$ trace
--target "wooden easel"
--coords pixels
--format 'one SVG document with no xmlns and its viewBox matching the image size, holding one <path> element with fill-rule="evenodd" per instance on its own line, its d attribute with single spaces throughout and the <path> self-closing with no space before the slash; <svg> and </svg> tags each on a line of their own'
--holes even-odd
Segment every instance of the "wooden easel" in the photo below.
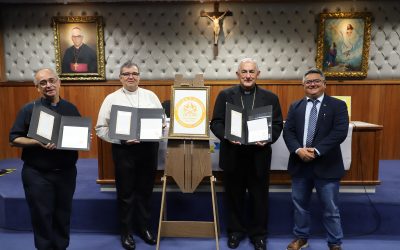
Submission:
<svg viewBox="0 0 400 250">
<path fill-rule="evenodd" d="M 209 138 L 168 138 L 166 162 L 164 174 L 162 178 L 163 185 L 158 232 L 156 249 L 159 250 L 161 237 L 184 237 L 215 238 L 216 244 L 216 249 L 219 250 L 219 229 L 215 185 L 216 180 L 212 174 L 211 162 L 209 144 Z M 172 177 L 180 189 L 184 193 L 193 193 L 197 188 L 200 183 L 205 177 L 209 176 L 213 211 L 213 221 L 168 221 L 166 218 L 166 189 L 168 177 Z M 202 75 L 197 75 L 193 81 L 183 81 L 182 75 L 177 75 L 175 81 L 175 86 L 204 86 Z"/>
</svg>

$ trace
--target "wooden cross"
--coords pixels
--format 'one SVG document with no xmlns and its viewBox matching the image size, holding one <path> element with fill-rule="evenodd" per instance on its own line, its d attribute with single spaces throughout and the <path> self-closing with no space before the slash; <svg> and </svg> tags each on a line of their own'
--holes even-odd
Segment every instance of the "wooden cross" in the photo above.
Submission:
<svg viewBox="0 0 400 250">
<path fill-rule="evenodd" d="M 200 17 L 205 17 L 209 18 L 212 22 L 213 23 L 214 37 L 214 59 L 217 57 L 218 53 L 218 40 L 221 29 L 221 23 L 226 16 L 233 16 L 233 13 L 230 11 L 220 12 L 219 9 L 219 4 L 218 2 L 214 2 L 214 10 L 213 12 L 209 12 L 201 11 L 200 15 L 202 16 Z"/>
</svg>

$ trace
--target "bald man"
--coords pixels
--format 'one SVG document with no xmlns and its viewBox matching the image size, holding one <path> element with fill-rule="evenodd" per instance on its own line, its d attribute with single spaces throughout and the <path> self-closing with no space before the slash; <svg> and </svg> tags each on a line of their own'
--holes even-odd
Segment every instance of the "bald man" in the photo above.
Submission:
<svg viewBox="0 0 400 250">
<path fill-rule="evenodd" d="M 237 248 L 245 236 L 248 235 L 256 250 L 266 250 L 267 245 L 268 203 L 269 172 L 270 168 L 272 151 L 271 146 L 279 137 L 283 126 L 281 110 L 278 97 L 273 93 L 258 86 L 256 82 L 260 74 L 256 61 L 250 58 L 244 58 L 239 64 L 236 74 L 239 81 L 238 85 L 222 90 L 217 97 L 214 108 L 213 117 L 210 125 L 211 131 L 221 140 L 220 149 L 219 164 L 220 168 L 224 170 L 223 182 L 225 189 L 225 198 L 227 209 L 227 222 L 228 240 L 227 244 L 229 248 L 233 249 Z M 259 141 L 252 145 L 244 145 L 237 141 L 232 141 L 225 138 L 225 125 L 226 103 L 230 103 L 241 107 L 248 112 L 256 108 L 271 105 L 273 109 L 272 122 L 272 142 L 268 143 Z M 248 207 L 250 211 L 248 219 L 245 215 L 246 201 L 249 200 Z M 249 199 L 245 199 L 247 190 Z"/>
<path fill-rule="evenodd" d="M 69 246 L 70 219 L 73 195 L 75 190 L 77 169 L 76 164 L 78 157 L 78 152 L 70 150 L 57 150 L 56 145 L 52 143 L 44 144 L 27 136 L 29 130 L 30 122 L 34 106 L 43 106 L 54 111 L 64 116 L 80 116 L 79 112 L 75 106 L 69 102 L 59 97 L 61 83 L 56 73 L 50 69 L 41 69 L 35 74 L 34 81 L 35 86 L 41 97 L 23 106 L 17 116 L 9 135 L 10 145 L 22 148 L 22 159 L 24 163 L 21 175 L 27 202 L 30 210 L 32 226 L 34 235 L 35 247 L 40 250 L 58 249 L 57 250 L 65 249 Z"/>
</svg>

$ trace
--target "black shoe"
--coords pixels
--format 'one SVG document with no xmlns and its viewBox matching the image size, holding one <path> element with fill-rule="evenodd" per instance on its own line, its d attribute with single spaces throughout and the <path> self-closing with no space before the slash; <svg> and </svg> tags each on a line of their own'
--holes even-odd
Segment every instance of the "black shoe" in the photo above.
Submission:
<svg viewBox="0 0 400 250">
<path fill-rule="evenodd" d="M 267 243 L 265 239 L 252 239 L 251 241 L 254 246 L 254 249 L 257 250 L 265 250 L 267 249 L 266 244 L 267 246 Z"/>
<path fill-rule="evenodd" d="M 138 236 L 145 242 L 150 245 L 155 245 L 157 243 L 156 240 L 155 236 L 153 234 L 150 230 L 146 229 L 140 231 Z"/>
<path fill-rule="evenodd" d="M 132 236 L 132 235 L 127 234 L 129 235 L 121 235 L 121 243 L 124 249 L 130 250 L 134 250 L 136 247 L 135 241 Z"/>
<path fill-rule="evenodd" d="M 234 233 L 232 233 L 228 235 L 228 239 L 227 244 L 229 248 L 234 249 L 238 247 L 240 243 L 243 238 L 244 237 L 240 234 Z"/>
</svg>

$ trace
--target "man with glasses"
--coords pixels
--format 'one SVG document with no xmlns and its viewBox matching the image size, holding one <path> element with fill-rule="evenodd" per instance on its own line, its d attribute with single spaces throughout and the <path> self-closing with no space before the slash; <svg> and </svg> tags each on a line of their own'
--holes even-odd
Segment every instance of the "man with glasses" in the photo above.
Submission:
<svg viewBox="0 0 400 250">
<path fill-rule="evenodd" d="M 99 112 L 96 128 L 97 135 L 102 139 L 108 142 L 112 143 L 112 153 L 115 169 L 115 184 L 116 184 L 121 236 L 121 244 L 126 249 L 135 249 L 135 241 L 132 234 L 135 229 L 140 237 L 147 243 L 151 245 L 156 244 L 156 240 L 150 228 L 150 222 L 151 208 L 150 203 L 158 161 L 158 154 L 159 142 L 142 142 L 135 140 L 122 141 L 109 138 L 110 114 L 112 105 L 118 105 L 139 108 L 163 108 L 157 96 L 153 92 L 139 87 L 140 77 L 140 72 L 137 64 L 128 61 L 120 67 L 120 81 L 123 87 L 105 97 Z"/>
<path fill-rule="evenodd" d="M 279 100 L 275 94 L 256 85 L 256 81 L 260 73 L 257 63 L 253 59 L 247 58 L 242 60 L 239 64 L 236 74 L 241 84 L 226 89 L 220 92 L 216 100 L 211 125 L 211 130 L 220 140 L 220 153 L 219 164 L 220 168 L 224 170 L 223 181 L 225 189 L 225 198 L 227 209 L 227 215 L 228 247 L 233 249 L 238 247 L 241 241 L 247 234 L 254 246 L 254 250 L 265 250 L 267 246 L 266 242 L 268 218 L 268 203 L 269 173 L 271 161 L 271 144 L 279 138 L 283 124 L 281 110 Z M 259 142 L 254 145 L 243 145 L 237 141 L 232 141 L 225 139 L 225 122 L 226 104 L 227 102 L 241 107 L 247 111 L 251 111 L 255 108 L 272 105 L 273 109 L 272 119 L 272 143 Z M 248 191 L 250 204 L 246 205 L 246 190 Z M 251 209 L 248 214 L 245 210 L 245 206 Z M 247 221 L 247 214 L 250 216 Z"/>
<path fill-rule="evenodd" d="M 27 104 L 20 110 L 12 127 L 9 136 L 9 140 L 12 146 L 22 147 L 22 159 L 24 163 L 21 175 L 27 202 L 30 210 L 32 226 L 34 235 L 35 247 L 40 250 L 51 249 L 65 249 L 69 246 L 70 219 L 73 195 L 75 190 L 77 173 L 76 164 L 78 157 L 78 152 L 69 150 L 57 150 L 56 145 L 52 143 L 44 144 L 34 139 L 27 137 L 29 129 L 33 109 L 35 105 L 41 105 L 54 111 L 64 116 L 80 116 L 80 114 L 74 105 L 60 97 L 60 81 L 56 73 L 50 69 L 41 69 L 35 74 L 34 81 L 35 86 L 42 97 Z"/>
<path fill-rule="evenodd" d="M 97 73 L 97 56 L 95 51 L 86 44 L 82 42 L 84 37 L 81 28 L 77 27 L 74 27 L 71 32 L 71 39 L 73 43 L 72 47 L 67 48 L 64 54 L 62 61 L 62 73 Z"/>
<path fill-rule="evenodd" d="M 310 69 L 304 74 L 303 83 L 305 98 L 295 102 L 290 106 L 283 132 L 283 136 L 290 153 L 288 171 L 292 178 L 292 200 L 294 207 L 294 226 L 293 231 L 295 238 L 288 246 L 286 250 L 299 250 L 307 247 L 310 234 L 310 209 L 309 205 L 314 187 L 322 206 L 323 224 L 327 232 L 327 242 L 330 250 L 340 250 L 343 236 L 338 201 L 340 180 L 345 173 L 340 146 L 347 136 L 349 121 L 346 103 L 325 94 L 326 84 L 323 72 L 318 69 Z"/>
</svg>

